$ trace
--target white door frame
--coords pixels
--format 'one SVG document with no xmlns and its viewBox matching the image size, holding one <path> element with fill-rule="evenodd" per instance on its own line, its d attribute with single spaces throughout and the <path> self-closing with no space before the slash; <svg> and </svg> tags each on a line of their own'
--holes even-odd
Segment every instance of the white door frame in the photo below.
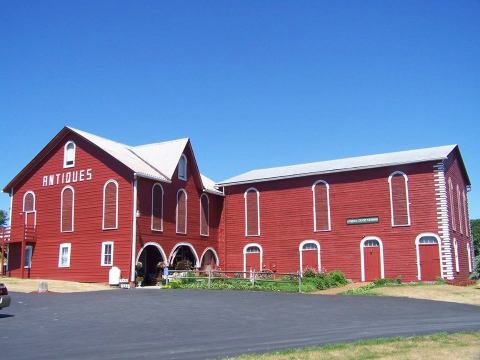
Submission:
<svg viewBox="0 0 480 360">
<path fill-rule="evenodd" d="M 310 243 L 316 245 L 317 247 L 317 264 L 318 266 L 317 271 L 320 271 L 321 267 L 321 266 L 320 245 L 318 241 L 314 240 L 303 240 L 299 245 L 299 252 L 300 270 L 300 274 L 303 274 L 303 246 Z"/>
<path fill-rule="evenodd" d="M 382 240 L 378 237 L 374 236 L 366 236 L 361 240 L 360 244 L 361 266 L 361 281 L 365 283 L 365 268 L 364 249 L 364 245 L 367 240 L 374 240 L 378 241 L 380 249 L 380 258 L 381 276 L 382 280 L 385 277 L 384 272 L 384 259 L 383 248 L 383 244 Z"/>
</svg>

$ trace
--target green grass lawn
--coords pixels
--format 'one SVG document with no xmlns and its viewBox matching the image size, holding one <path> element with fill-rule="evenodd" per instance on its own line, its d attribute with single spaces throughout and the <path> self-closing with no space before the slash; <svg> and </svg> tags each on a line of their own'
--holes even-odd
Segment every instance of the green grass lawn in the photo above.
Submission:
<svg viewBox="0 0 480 360">
<path fill-rule="evenodd" d="M 427 336 L 384 338 L 321 346 L 297 349 L 291 349 L 262 354 L 250 354 L 227 359 L 244 360 L 304 360 L 343 359 L 356 360 L 379 359 L 405 360 L 422 359 L 449 359 L 476 360 L 480 359 L 480 332 L 466 332 L 451 334 L 442 333 Z"/>
</svg>

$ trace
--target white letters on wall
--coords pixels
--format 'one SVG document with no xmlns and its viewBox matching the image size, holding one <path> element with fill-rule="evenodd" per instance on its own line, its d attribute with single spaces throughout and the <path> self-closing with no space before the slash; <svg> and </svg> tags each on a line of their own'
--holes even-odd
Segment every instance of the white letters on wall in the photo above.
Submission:
<svg viewBox="0 0 480 360">
<path fill-rule="evenodd" d="M 80 182 L 92 180 L 93 176 L 92 170 L 91 168 L 85 169 L 60 173 L 52 174 L 43 176 L 42 181 L 42 187 L 46 187 L 55 185 L 59 185 Z"/>
</svg>

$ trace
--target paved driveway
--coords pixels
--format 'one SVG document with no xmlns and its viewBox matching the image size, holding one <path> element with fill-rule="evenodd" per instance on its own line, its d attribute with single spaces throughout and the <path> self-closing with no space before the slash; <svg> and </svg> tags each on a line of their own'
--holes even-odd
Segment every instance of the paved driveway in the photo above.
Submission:
<svg viewBox="0 0 480 360">
<path fill-rule="evenodd" d="M 89 293 L 37 295 L 13 293 L 12 306 L 0 312 L 0 358 L 7 359 L 127 359 L 141 358 L 164 359 L 194 359 L 217 358 L 236 354 L 384 336 L 421 334 L 442 331 L 480 330 L 480 307 L 458 304 L 398 298 L 369 297 L 322 296 L 257 292 L 136 289 Z"/>
</svg>

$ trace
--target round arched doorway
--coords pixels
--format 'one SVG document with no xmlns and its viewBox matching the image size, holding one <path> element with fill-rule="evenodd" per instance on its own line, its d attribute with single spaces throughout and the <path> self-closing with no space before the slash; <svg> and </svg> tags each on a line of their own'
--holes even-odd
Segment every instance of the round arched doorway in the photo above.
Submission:
<svg viewBox="0 0 480 360">
<path fill-rule="evenodd" d="M 154 243 L 147 243 L 141 249 L 137 258 L 137 264 L 141 263 L 142 265 L 139 276 L 143 275 L 143 280 L 142 285 L 147 286 L 156 285 L 158 281 L 158 277 L 160 276 L 158 267 L 159 263 L 165 262 L 166 258 L 162 248 L 158 244 Z"/>
<path fill-rule="evenodd" d="M 199 261 L 198 256 L 192 245 L 188 244 L 181 243 L 176 245 L 173 250 L 170 256 L 169 267 L 174 270 L 191 270 L 199 266 Z"/>
<path fill-rule="evenodd" d="M 218 264 L 218 259 L 217 255 L 213 249 L 209 248 L 207 248 L 204 252 L 202 257 L 201 264 L 201 270 L 203 271 L 207 271 L 214 270 L 217 268 Z"/>
</svg>

